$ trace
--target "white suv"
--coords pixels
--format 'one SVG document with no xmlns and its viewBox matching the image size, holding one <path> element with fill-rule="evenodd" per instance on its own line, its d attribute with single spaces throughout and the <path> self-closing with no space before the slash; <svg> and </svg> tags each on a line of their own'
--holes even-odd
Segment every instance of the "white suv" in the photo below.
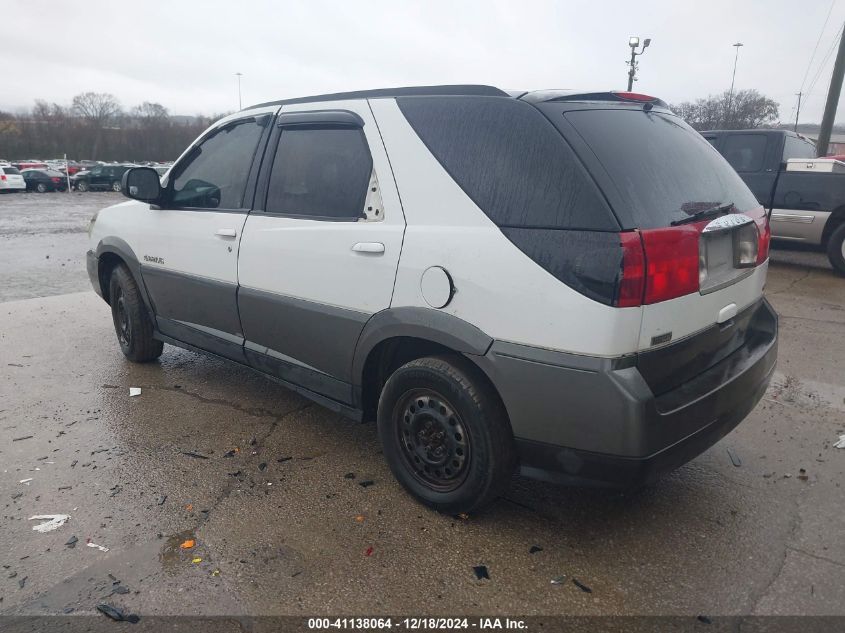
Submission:
<svg viewBox="0 0 845 633">
<path fill-rule="evenodd" d="M 768 263 L 769 225 L 764 211 L 722 156 L 656 98 L 632 93 L 506 92 L 487 86 L 434 86 L 327 95 L 258 105 L 225 117 L 196 140 L 161 181 L 152 168 L 133 168 L 124 175 L 123 192 L 133 200 L 102 210 L 92 222 L 88 269 L 94 289 L 110 304 L 121 350 L 133 362 L 157 359 L 166 343 L 231 359 L 354 419 L 376 420 L 385 456 L 397 479 L 421 501 L 444 512 L 474 511 L 502 493 L 514 471 L 559 482 L 638 485 L 693 458 L 734 428 L 760 400 L 776 365 L 777 317 L 762 295 Z"/>
</svg>

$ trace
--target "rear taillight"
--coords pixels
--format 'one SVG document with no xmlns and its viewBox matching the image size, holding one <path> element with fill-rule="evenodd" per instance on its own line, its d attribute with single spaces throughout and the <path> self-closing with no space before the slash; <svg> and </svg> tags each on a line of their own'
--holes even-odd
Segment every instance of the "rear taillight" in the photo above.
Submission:
<svg viewBox="0 0 845 633">
<path fill-rule="evenodd" d="M 762 219 L 755 220 L 758 229 L 759 237 L 756 264 L 760 265 L 768 259 L 771 239 L 771 231 L 768 219 L 764 214 Z"/>
<path fill-rule="evenodd" d="M 700 270 L 699 239 L 702 226 L 698 224 L 621 233 L 620 238 L 623 251 L 622 268 L 615 307 L 632 307 L 651 304 L 679 297 L 698 291 Z"/>
<path fill-rule="evenodd" d="M 0 181 L 5 181 L 7 180 L 7 176 L 4 174 L 2 175 L 0 175 Z"/>
<path fill-rule="evenodd" d="M 618 284 L 618 290 L 616 299 L 614 303 L 617 307 L 633 307 L 640 306 L 642 302 L 645 279 L 645 264 L 643 248 L 640 233 L 636 231 L 619 234 L 623 251 L 621 277 Z"/>
<path fill-rule="evenodd" d="M 615 91 L 611 94 L 620 99 L 629 101 L 648 102 L 653 102 L 658 100 L 656 97 L 639 93 L 623 91 Z"/>
<path fill-rule="evenodd" d="M 57 183 L 61 182 L 61 178 L 57 177 L 53 177 L 51 178 L 52 182 Z"/>
</svg>

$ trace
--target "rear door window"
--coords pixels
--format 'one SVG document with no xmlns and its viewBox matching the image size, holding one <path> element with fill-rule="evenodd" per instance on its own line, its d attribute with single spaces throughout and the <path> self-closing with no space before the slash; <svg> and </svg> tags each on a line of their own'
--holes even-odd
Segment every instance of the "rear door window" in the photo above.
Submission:
<svg viewBox="0 0 845 633">
<path fill-rule="evenodd" d="M 764 164 L 768 137 L 764 134 L 732 134 L 726 137 L 722 150 L 722 154 L 734 169 L 740 173 L 752 173 L 762 171 Z"/>
<path fill-rule="evenodd" d="M 357 219 L 363 216 L 365 200 L 372 169 L 372 159 L 362 130 L 339 128 L 315 129 L 293 129 L 282 132 L 273 163 L 266 204 L 266 212 L 326 219 Z"/>
<path fill-rule="evenodd" d="M 549 229 L 618 230 L 618 224 L 595 183 L 563 137 L 535 107 L 507 97 L 407 97 L 397 99 L 400 109 L 417 134 L 452 178 L 488 217 L 499 227 Z"/>
<path fill-rule="evenodd" d="M 545 104 L 543 109 L 551 118 L 564 116 L 588 145 L 619 193 L 619 209 L 614 208 L 626 228 L 652 228 L 669 226 L 671 222 L 684 219 L 702 210 L 731 202 L 741 211 L 751 210 L 759 205 L 739 176 L 709 143 L 678 117 L 666 112 L 645 111 L 641 109 L 590 109 L 570 111 L 562 114 L 555 104 Z"/>
</svg>

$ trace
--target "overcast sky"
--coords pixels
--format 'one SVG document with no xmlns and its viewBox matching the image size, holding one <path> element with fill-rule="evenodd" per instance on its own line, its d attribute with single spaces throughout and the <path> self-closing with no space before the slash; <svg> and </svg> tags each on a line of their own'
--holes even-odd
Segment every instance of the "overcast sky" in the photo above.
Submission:
<svg viewBox="0 0 845 633">
<path fill-rule="evenodd" d="M 29 107 L 36 98 L 67 105 L 77 92 L 112 92 L 126 109 L 143 101 L 161 102 L 174 114 L 218 113 L 238 108 L 236 72 L 242 72 L 243 105 L 288 97 L 365 88 L 448 83 L 485 83 L 508 89 L 562 88 L 625 89 L 629 35 L 652 38 L 651 47 L 643 54 L 636 89 L 676 103 L 729 89 L 736 42 L 741 42 L 735 88 L 755 88 L 779 102 L 783 122 L 794 118 L 795 94 L 803 84 L 802 122 L 820 122 L 834 57 L 836 36 L 845 19 L 845 0 L 835 0 L 826 27 L 822 29 L 832 0 L 717 0 L 463 1 L 260 1 L 175 0 L 51 2 L 36 0 L 2 0 L 0 109 Z M 820 33 L 821 39 L 806 80 L 805 74 Z M 815 84 L 810 87 L 826 54 L 828 58 Z M 841 107 L 837 120 L 845 123 L 845 107 Z"/>
</svg>

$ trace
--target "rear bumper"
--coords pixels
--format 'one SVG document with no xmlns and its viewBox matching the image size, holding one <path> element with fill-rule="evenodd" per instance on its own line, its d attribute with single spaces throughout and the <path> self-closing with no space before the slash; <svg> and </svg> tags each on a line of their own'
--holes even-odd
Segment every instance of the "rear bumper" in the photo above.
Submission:
<svg viewBox="0 0 845 633">
<path fill-rule="evenodd" d="M 501 393 L 514 430 L 523 475 L 563 483 L 609 486 L 635 486 L 653 481 L 661 473 L 679 467 L 714 444 L 739 424 L 762 398 L 774 372 L 777 354 L 777 315 L 764 299 L 755 306 L 746 343 L 729 356 L 671 391 L 655 396 L 631 360 L 582 359 L 582 368 L 551 363 L 563 360 L 573 364 L 570 359 L 555 359 L 551 351 L 527 360 L 514 355 L 515 349 L 494 345 L 486 357 L 492 361 L 486 369 Z"/>
</svg>

